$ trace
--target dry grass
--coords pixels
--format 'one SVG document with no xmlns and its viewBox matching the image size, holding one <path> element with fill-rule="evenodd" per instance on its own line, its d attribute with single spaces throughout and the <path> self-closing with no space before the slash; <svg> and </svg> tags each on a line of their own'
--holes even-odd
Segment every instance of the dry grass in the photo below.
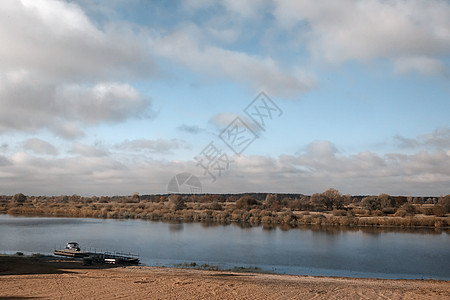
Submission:
<svg viewBox="0 0 450 300">
<path fill-rule="evenodd" d="M 399 208 L 388 207 L 381 210 L 370 211 L 359 206 L 356 201 L 340 209 L 334 209 L 328 212 L 306 211 L 293 210 L 293 207 L 311 207 L 312 204 L 305 203 L 305 199 L 293 199 L 295 206 L 285 197 L 282 201 L 270 206 L 259 200 L 252 201 L 249 196 L 244 196 L 238 199 L 234 196 L 218 198 L 213 195 L 206 197 L 200 196 L 201 203 L 193 195 L 184 197 L 181 205 L 174 205 L 174 201 L 166 196 L 159 196 L 149 199 L 137 199 L 136 195 L 121 197 L 96 197 L 88 198 L 75 196 L 45 197 L 24 197 L 0 196 L 0 213 L 6 213 L 12 215 L 36 216 L 76 217 L 158 220 L 167 221 L 199 222 L 225 224 L 233 222 L 252 225 L 298 227 L 306 225 L 326 226 L 367 227 L 393 227 L 414 228 L 418 227 L 445 228 L 450 227 L 450 221 L 444 204 L 414 204 L 405 203 Z"/>
</svg>

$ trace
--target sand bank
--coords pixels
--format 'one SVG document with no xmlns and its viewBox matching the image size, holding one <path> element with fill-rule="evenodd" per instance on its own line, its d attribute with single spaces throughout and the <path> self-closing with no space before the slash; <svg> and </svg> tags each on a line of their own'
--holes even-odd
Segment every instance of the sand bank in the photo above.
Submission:
<svg viewBox="0 0 450 300">
<path fill-rule="evenodd" d="M 84 266 L 78 261 L 68 261 L 55 259 L 20 257 L 0 257 L 0 299 L 36 299 L 40 298 L 53 299 L 207 299 L 373 299 L 381 298 L 388 299 L 450 299 L 450 282 L 430 280 L 394 280 L 318 277 L 213 271 L 135 266 L 119 267 L 97 266 Z"/>
</svg>

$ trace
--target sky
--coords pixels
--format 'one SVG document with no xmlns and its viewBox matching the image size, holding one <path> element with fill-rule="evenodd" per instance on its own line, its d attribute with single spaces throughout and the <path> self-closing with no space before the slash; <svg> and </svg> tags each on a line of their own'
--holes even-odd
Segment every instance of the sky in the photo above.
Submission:
<svg viewBox="0 0 450 300">
<path fill-rule="evenodd" d="M 450 0 L 321 0 L 317 1 L 259 0 L 252 1 L 226 0 L 145 1 L 141 0 L 2 0 L 0 4 L 0 194 L 10 195 L 21 192 L 28 195 L 114 195 L 167 193 L 174 178 L 182 191 L 213 193 L 269 192 L 310 194 L 334 188 L 345 194 L 362 195 L 388 193 L 392 195 L 436 196 L 450 194 Z M 188 178 L 198 178 L 201 186 L 193 184 Z"/>
</svg>

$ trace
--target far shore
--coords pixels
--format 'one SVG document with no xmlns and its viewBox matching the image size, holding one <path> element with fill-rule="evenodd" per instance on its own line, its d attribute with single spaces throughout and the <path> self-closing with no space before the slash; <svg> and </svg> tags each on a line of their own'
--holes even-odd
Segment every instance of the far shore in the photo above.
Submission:
<svg viewBox="0 0 450 300">
<path fill-rule="evenodd" d="M 123 298 L 136 299 L 290 299 L 352 299 L 371 298 L 408 299 L 450 299 L 450 281 L 426 280 L 399 280 L 301 276 L 188 269 L 136 266 L 116 267 L 108 265 L 84 266 L 80 261 L 47 257 L 0 256 L 0 298 L 10 299 L 45 298 L 53 299 L 60 298 L 115 299 Z"/>
<path fill-rule="evenodd" d="M 77 195 L 67 196 L 27 196 L 19 193 L 13 196 L 0 196 L 0 213 L 19 216 L 66 217 L 115 219 L 136 219 L 172 222 L 194 222 L 224 224 L 236 223 L 249 226 L 300 228 L 304 226 L 332 226 L 346 228 L 368 227 L 391 228 L 430 228 L 447 231 L 450 227 L 450 195 L 438 197 L 406 197 L 383 194 L 376 196 L 357 196 L 343 195 L 336 190 L 330 189 L 320 194 L 319 193 L 309 196 L 298 194 L 280 194 L 256 193 L 223 195 L 205 194 L 140 195 L 122 196 L 81 197 Z"/>
</svg>

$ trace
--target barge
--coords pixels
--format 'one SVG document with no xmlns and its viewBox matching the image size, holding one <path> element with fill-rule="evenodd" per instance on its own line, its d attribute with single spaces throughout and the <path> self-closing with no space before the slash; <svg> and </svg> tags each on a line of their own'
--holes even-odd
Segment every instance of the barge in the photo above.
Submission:
<svg viewBox="0 0 450 300">
<path fill-rule="evenodd" d="M 54 250 L 54 255 L 61 256 L 76 258 L 82 258 L 84 263 L 88 265 L 94 263 L 122 264 L 139 264 L 139 256 L 135 254 L 128 253 L 112 252 L 107 251 L 105 252 L 95 252 L 81 251 L 81 250 L 78 244 L 79 243 L 71 242 L 66 245 L 65 249 L 58 250 Z"/>
</svg>

